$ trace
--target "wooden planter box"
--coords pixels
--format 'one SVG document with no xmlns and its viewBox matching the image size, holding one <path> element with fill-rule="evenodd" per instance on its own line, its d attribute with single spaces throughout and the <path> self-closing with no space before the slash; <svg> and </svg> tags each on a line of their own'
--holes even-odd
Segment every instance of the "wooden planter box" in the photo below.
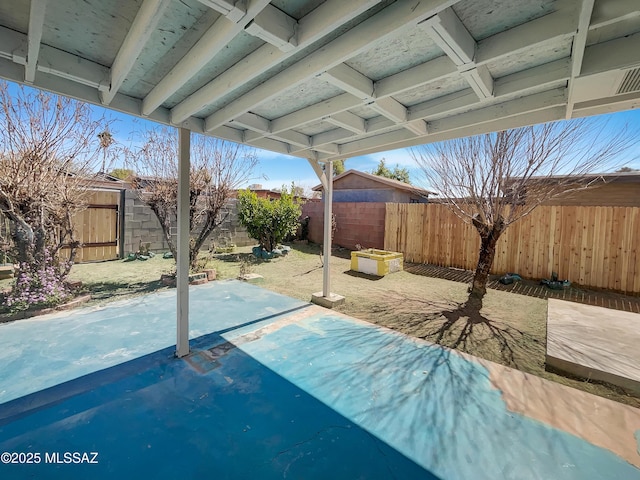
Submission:
<svg viewBox="0 0 640 480">
<path fill-rule="evenodd" d="M 189 281 L 190 285 L 200 285 L 208 282 L 208 277 L 212 275 L 215 280 L 215 269 L 212 273 L 207 271 L 199 273 L 189 274 Z M 176 287 L 176 277 L 172 275 L 168 274 L 161 274 L 161 281 L 163 285 L 171 287 Z"/>
<path fill-rule="evenodd" d="M 359 251 L 355 251 L 351 253 L 351 270 L 371 275 L 382 276 L 403 270 L 403 254 L 401 253 L 375 249 L 367 249 Z"/>
</svg>

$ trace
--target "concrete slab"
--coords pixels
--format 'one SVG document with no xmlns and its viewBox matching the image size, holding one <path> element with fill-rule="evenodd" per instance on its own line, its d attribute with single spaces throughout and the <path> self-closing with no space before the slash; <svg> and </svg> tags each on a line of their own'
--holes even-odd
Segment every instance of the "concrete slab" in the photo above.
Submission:
<svg viewBox="0 0 640 480">
<path fill-rule="evenodd" d="M 548 299 L 547 339 L 546 361 L 548 366 L 583 378 L 608 382 L 640 393 L 640 314 L 633 313 L 553 299 Z"/>
<path fill-rule="evenodd" d="M 334 293 L 330 293 L 327 297 L 323 296 L 323 292 L 317 292 L 312 294 L 312 303 L 331 309 L 344 303 L 345 301 L 345 297 Z"/>
<path fill-rule="evenodd" d="M 153 294 L 108 306 L 0 326 L 0 391 L 10 388 L 11 401 L 0 400 L 0 452 L 40 453 L 40 464 L 0 463 L 0 478 L 205 478 L 236 478 L 377 479 L 402 478 L 436 480 L 469 479 L 640 480 L 640 457 L 635 436 L 640 438 L 640 410 L 559 385 L 346 316 L 269 292 L 244 282 L 214 282 L 191 289 L 192 356 L 175 359 L 171 342 L 175 327 L 175 291 Z M 97 464 L 55 463 L 51 453 L 97 453 Z M 52 376 L 60 382 L 47 389 Z"/>
</svg>

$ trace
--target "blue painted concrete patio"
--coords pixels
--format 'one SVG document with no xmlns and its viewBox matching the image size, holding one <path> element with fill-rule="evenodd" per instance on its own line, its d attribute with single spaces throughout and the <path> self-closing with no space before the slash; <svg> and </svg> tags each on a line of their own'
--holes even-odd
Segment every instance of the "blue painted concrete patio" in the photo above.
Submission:
<svg viewBox="0 0 640 480">
<path fill-rule="evenodd" d="M 0 452 L 41 453 L 40 464 L 0 464 L 0 478 L 287 478 L 564 479 L 640 479 L 640 469 L 616 454 L 562 430 L 509 410 L 483 364 L 435 346 L 240 282 L 220 282 L 190 288 L 192 355 L 186 359 L 174 359 L 175 291 L 157 293 L 96 309 L 86 309 L 0 325 Z M 45 453 L 97 452 L 97 464 L 45 463 Z"/>
</svg>

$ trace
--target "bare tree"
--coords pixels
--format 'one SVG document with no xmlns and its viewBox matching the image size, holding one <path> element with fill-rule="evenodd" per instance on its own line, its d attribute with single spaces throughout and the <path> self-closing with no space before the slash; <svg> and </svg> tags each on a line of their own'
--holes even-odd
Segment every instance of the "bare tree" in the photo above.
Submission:
<svg viewBox="0 0 640 480">
<path fill-rule="evenodd" d="M 481 242 L 477 266 L 469 292 L 467 305 L 481 309 L 490 270 L 495 256 L 496 242 L 508 226 L 525 216 L 542 203 L 560 195 L 592 186 L 599 180 L 597 175 L 586 175 L 612 168 L 612 162 L 620 162 L 623 154 L 639 140 L 625 129 L 614 132 L 601 120 L 581 119 L 532 126 L 472 137 L 456 139 L 432 145 L 426 145 L 412 149 L 412 155 L 421 168 L 429 185 L 440 193 L 443 203 L 465 222 L 473 224 L 480 236 Z"/>
<path fill-rule="evenodd" d="M 190 196 L 189 220 L 190 230 L 190 267 L 195 269 L 199 251 L 208 237 L 226 218 L 225 208 L 234 191 L 249 179 L 257 163 L 257 157 L 254 151 L 245 146 L 201 135 L 193 134 L 191 145 Z M 177 254 L 177 247 L 172 231 L 177 219 L 178 157 L 178 143 L 175 129 L 160 128 L 145 132 L 145 144 L 137 151 L 129 151 L 129 161 L 135 162 L 135 170 L 145 175 L 137 177 L 134 183 L 140 197 L 152 210 L 160 222 L 167 243 L 175 258 Z"/>
<path fill-rule="evenodd" d="M 96 135 L 108 127 L 109 122 L 92 111 L 88 104 L 0 81 L 0 212 L 12 222 L 11 236 L 15 246 L 14 259 L 21 263 L 21 269 L 30 268 L 35 272 L 54 262 L 58 266 L 57 277 L 62 280 L 68 273 L 79 245 L 74 233 L 73 216 L 86 207 L 87 182 L 99 164 L 100 145 L 95 141 Z M 55 257 L 64 245 L 70 246 L 69 261 L 58 265 Z"/>
</svg>

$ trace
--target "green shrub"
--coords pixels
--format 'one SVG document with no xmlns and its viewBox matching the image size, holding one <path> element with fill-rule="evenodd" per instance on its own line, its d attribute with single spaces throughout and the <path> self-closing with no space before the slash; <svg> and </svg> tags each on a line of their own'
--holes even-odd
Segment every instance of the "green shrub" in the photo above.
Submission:
<svg viewBox="0 0 640 480">
<path fill-rule="evenodd" d="M 280 243 L 289 236 L 295 234 L 299 226 L 301 213 L 301 202 L 295 198 L 287 189 L 283 187 L 280 199 L 270 199 L 258 198 L 255 192 L 249 190 L 239 191 L 239 209 L 238 216 L 240 221 L 247 229 L 249 235 L 260 243 L 260 247 L 268 251 L 272 251 Z"/>
</svg>

